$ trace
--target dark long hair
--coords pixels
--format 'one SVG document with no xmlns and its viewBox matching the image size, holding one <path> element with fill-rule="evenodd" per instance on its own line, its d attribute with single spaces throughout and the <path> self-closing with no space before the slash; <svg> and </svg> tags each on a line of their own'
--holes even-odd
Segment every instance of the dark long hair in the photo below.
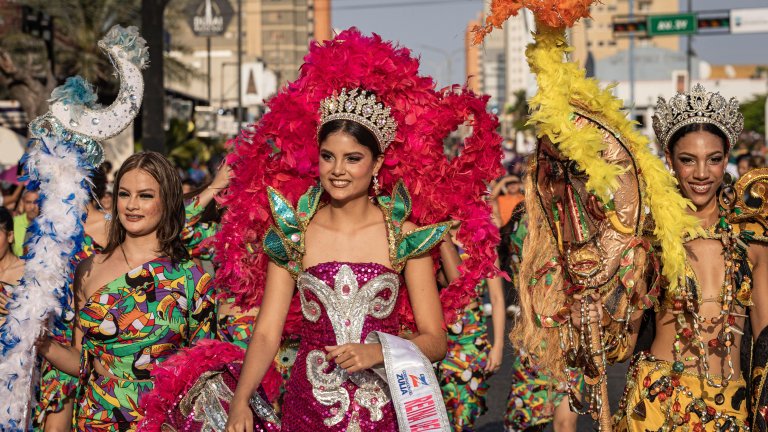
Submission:
<svg viewBox="0 0 768 432">
<path fill-rule="evenodd" d="M 367 148 L 371 151 L 374 160 L 382 153 L 375 135 L 371 131 L 361 124 L 354 121 L 343 119 L 336 119 L 323 124 L 318 133 L 318 143 L 322 144 L 329 135 L 338 132 L 344 132 L 355 138 L 359 143 Z"/>
<path fill-rule="evenodd" d="M 728 150 L 735 143 L 729 143 L 727 136 L 722 130 L 713 124 L 709 123 L 692 123 L 677 130 L 670 138 L 668 142 L 668 151 L 673 155 L 673 150 L 678 141 L 689 133 L 702 131 L 710 133 L 720 138 L 723 143 L 723 149 L 727 159 Z"/>
<path fill-rule="evenodd" d="M 164 156 L 155 152 L 147 151 L 134 154 L 127 159 L 118 170 L 113 187 L 113 194 L 115 201 L 111 209 L 112 219 L 109 229 L 107 245 L 104 250 L 104 254 L 112 254 L 125 239 L 126 235 L 125 229 L 120 222 L 117 213 L 117 202 L 120 183 L 122 178 L 127 172 L 137 169 L 141 169 L 154 178 L 160 186 L 160 201 L 163 205 L 160 223 L 157 228 L 157 236 L 159 244 L 159 252 L 163 255 L 169 257 L 174 264 L 189 259 L 188 253 L 180 237 L 185 221 L 185 214 L 182 196 L 181 180 L 175 169 Z"/>
<path fill-rule="evenodd" d="M 0 228 L 6 232 L 13 232 L 13 217 L 9 210 L 2 206 L 0 206 Z"/>
</svg>

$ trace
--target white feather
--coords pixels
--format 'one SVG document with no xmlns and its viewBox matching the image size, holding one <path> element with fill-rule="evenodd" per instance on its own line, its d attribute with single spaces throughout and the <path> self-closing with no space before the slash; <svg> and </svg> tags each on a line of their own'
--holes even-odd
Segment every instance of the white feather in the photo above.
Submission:
<svg viewBox="0 0 768 432">
<path fill-rule="evenodd" d="M 35 343 L 53 317 L 62 314 L 58 294 L 63 296 L 63 289 L 70 267 L 70 258 L 76 251 L 74 238 L 83 231 L 82 219 L 90 192 L 80 184 L 89 174 L 73 144 L 61 141 L 57 138 L 44 138 L 30 152 L 28 163 L 30 173 L 38 175 L 41 193 L 47 198 L 41 203 L 40 214 L 37 219 L 41 233 L 31 239 L 29 247 L 32 258 L 27 260 L 22 284 L 14 289 L 14 298 L 8 305 L 9 314 L 5 327 L 9 335 L 18 338 L 19 342 L 0 357 L 0 399 L 5 406 L 0 409 L 0 431 L 21 431 L 26 428 L 33 399 L 32 391 L 37 375 L 35 368 Z"/>
</svg>

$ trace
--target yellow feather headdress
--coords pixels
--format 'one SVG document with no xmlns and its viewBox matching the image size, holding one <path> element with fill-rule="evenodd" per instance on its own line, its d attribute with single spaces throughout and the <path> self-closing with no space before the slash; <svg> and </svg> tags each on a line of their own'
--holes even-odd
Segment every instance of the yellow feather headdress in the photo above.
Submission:
<svg viewBox="0 0 768 432">
<path fill-rule="evenodd" d="M 531 70 L 536 74 L 539 91 L 529 102 L 532 112 L 528 123 L 536 127 L 538 137 L 547 136 L 566 157 L 574 161 L 588 176 L 587 188 L 602 200 L 608 200 L 618 187 L 616 178 L 621 172 L 621 168 L 603 161 L 601 154 L 605 147 L 601 131 L 594 125 L 579 127 L 572 120 L 575 111 L 588 112 L 603 124 L 616 133 L 636 160 L 638 171 L 644 182 L 643 204 L 645 211 L 650 213 L 654 221 L 654 235 L 661 250 L 662 272 L 669 282 L 671 289 L 675 289 L 680 278 L 684 273 L 686 255 L 683 246 L 683 237 L 698 230 L 698 220 L 687 212 L 691 203 L 680 195 L 675 178 L 666 170 L 660 158 L 655 155 L 648 146 L 648 139 L 637 131 L 623 110 L 623 102 L 612 94 L 613 85 L 603 89 L 595 79 L 587 78 L 584 70 L 574 63 L 566 61 L 565 56 L 571 50 L 566 41 L 564 28 L 554 28 L 538 21 L 533 44 L 528 46 L 526 53 Z"/>
</svg>

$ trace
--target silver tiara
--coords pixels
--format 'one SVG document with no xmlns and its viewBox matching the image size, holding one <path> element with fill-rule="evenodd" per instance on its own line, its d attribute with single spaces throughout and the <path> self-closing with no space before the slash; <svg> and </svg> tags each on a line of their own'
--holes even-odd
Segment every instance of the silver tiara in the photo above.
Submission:
<svg viewBox="0 0 768 432">
<path fill-rule="evenodd" d="M 696 84 L 689 93 L 679 93 L 671 98 L 668 104 L 663 97 L 659 97 L 652 120 L 656 136 L 663 149 L 666 150 L 670 139 L 679 129 L 690 124 L 708 123 L 714 125 L 724 133 L 728 139 L 728 147 L 732 146 L 737 140 L 743 128 L 744 121 L 743 116 L 739 110 L 739 102 L 734 98 L 727 100 L 717 92 L 707 92 L 701 84 Z"/>
<path fill-rule="evenodd" d="M 320 103 L 320 127 L 330 121 L 340 119 L 350 120 L 362 125 L 372 132 L 377 139 L 381 152 L 385 151 L 395 137 L 397 124 L 390 114 L 390 108 L 377 100 L 375 95 L 359 88 L 348 91 L 344 87 L 340 94 L 329 96 Z"/>
</svg>

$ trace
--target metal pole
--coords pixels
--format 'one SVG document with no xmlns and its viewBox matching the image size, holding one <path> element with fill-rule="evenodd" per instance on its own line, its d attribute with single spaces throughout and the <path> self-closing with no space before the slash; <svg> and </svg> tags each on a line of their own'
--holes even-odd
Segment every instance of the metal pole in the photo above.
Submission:
<svg viewBox="0 0 768 432">
<path fill-rule="evenodd" d="M 237 97 L 238 103 L 237 116 L 238 134 L 242 127 L 242 109 L 243 111 L 242 102 L 242 30 L 242 0 L 238 0 L 237 5 L 238 5 L 237 18 L 237 29 L 238 33 L 237 38 L 237 60 L 238 68 L 237 73 L 238 93 Z"/>
<path fill-rule="evenodd" d="M 212 106 L 212 68 L 211 45 L 211 37 L 209 36 L 206 41 L 207 49 L 207 71 L 208 75 L 207 80 L 207 92 L 208 106 Z"/>
<path fill-rule="evenodd" d="M 634 33 L 630 33 L 629 40 L 628 60 L 629 70 L 629 106 L 630 118 L 633 122 L 635 118 L 635 71 L 634 56 L 635 40 Z M 629 14 L 630 20 L 634 15 L 634 0 L 629 0 Z"/>
<path fill-rule="evenodd" d="M 688 77 L 687 82 L 687 88 L 686 90 L 690 91 L 690 85 L 692 78 L 692 51 L 693 53 L 692 44 L 693 37 L 690 33 L 687 37 L 686 62 L 687 66 L 687 73 Z M 688 13 L 692 13 L 692 0 L 687 0 L 687 9 Z"/>
</svg>

